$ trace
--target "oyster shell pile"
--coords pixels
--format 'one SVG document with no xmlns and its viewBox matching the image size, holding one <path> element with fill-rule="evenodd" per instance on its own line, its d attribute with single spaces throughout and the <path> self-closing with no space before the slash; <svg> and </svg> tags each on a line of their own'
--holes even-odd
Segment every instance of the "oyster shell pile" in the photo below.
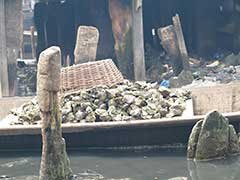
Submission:
<svg viewBox="0 0 240 180">
<path fill-rule="evenodd" d="M 34 96 L 36 93 L 36 81 L 37 67 L 32 65 L 32 66 L 27 65 L 23 67 L 18 67 L 17 70 L 17 90 L 16 94 L 19 96 Z"/>
<path fill-rule="evenodd" d="M 124 83 L 110 87 L 104 86 L 100 86 L 87 90 L 83 90 L 73 93 L 65 94 L 61 100 L 62 118 L 63 123 L 95 122 L 124 121 L 130 120 L 153 119 L 168 117 L 181 116 L 185 108 L 185 101 L 190 98 L 190 93 L 187 91 L 179 89 L 174 92 L 167 88 L 161 87 L 156 83 L 137 82 L 133 83 L 126 80 Z M 24 105 L 19 109 L 11 112 L 19 119 L 18 123 L 21 124 L 27 123 L 32 124 L 37 124 L 40 119 L 36 99 L 34 99 L 29 103 Z"/>
<path fill-rule="evenodd" d="M 37 102 L 37 98 L 35 97 L 29 102 L 24 104 L 18 108 L 14 109 L 12 109 L 9 115 L 4 119 L 2 120 L 6 122 L 9 119 L 10 124 L 13 125 L 33 125 L 40 124 L 41 122 L 40 114 L 39 111 L 39 107 Z"/>
</svg>

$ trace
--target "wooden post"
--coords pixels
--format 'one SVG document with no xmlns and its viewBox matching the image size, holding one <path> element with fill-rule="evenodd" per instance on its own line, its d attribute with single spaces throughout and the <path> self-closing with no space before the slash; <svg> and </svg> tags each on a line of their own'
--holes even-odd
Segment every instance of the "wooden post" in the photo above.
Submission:
<svg viewBox="0 0 240 180">
<path fill-rule="evenodd" d="M 31 37 L 31 42 L 32 56 L 33 59 L 36 58 L 36 54 L 35 39 L 35 32 L 34 34 L 35 30 L 34 26 L 32 26 L 30 27 Z"/>
<path fill-rule="evenodd" d="M 173 17 L 173 24 L 175 31 L 179 49 L 181 58 L 183 65 L 184 70 L 188 70 L 190 66 L 189 65 L 189 61 L 187 49 L 185 43 L 184 37 L 183 35 L 182 28 L 180 20 L 178 13 L 177 15 Z"/>
<path fill-rule="evenodd" d="M 9 90 L 8 73 L 7 58 L 7 54 L 6 49 L 7 51 L 6 38 L 6 27 L 5 7 L 5 0 L 0 0 L 0 41 L 1 39 L 0 46 L 0 84 L 1 82 L 0 88 L 1 86 L 0 93 L 0 97 L 5 96 L 9 96 Z"/>
<path fill-rule="evenodd" d="M 233 12 L 233 17 L 235 17 L 231 19 L 233 19 L 234 26 L 233 43 L 233 52 L 236 54 L 238 54 L 240 50 L 240 23 L 239 25 L 240 21 L 240 11 L 239 6 L 240 8 L 240 4 L 239 0 L 234 0 L 233 3 L 234 3 L 233 6 L 234 7 Z"/>
<path fill-rule="evenodd" d="M 142 4 L 142 0 L 132 0 L 132 8 L 133 26 L 132 30 L 133 42 L 133 48 L 134 68 L 134 77 L 136 81 L 145 81 L 146 79 L 145 70 L 145 66 L 144 47 L 144 40 L 143 23 Z"/>
<path fill-rule="evenodd" d="M 21 41 L 23 32 L 22 5 L 22 0 L 5 0 L 5 24 L 6 38 L 7 54 L 8 74 L 9 92 L 9 96 L 13 96 L 15 95 L 16 83 L 16 70 L 18 53 L 20 49 L 21 45 Z"/>
<path fill-rule="evenodd" d="M 133 49 L 132 40 L 132 14 L 131 12 L 132 0 L 109 0 L 109 12 L 112 23 L 112 29 L 115 41 L 115 46 L 114 46 L 118 64 L 118 66 L 121 72 L 124 76 L 126 78 L 130 79 L 134 79 L 133 66 L 133 52 L 132 47 Z"/>
<path fill-rule="evenodd" d="M 62 127 L 61 129 L 62 116 L 59 109 L 59 100 L 58 93 L 60 90 L 60 84 L 61 62 L 61 53 L 59 47 L 51 47 L 44 51 L 40 55 L 40 59 L 38 64 L 37 83 L 37 97 L 39 105 L 40 110 L 40 114 L 42 121 L 42 141 L 43 145 L 42 150 L 42 155 L 40 171 L 40 176 L 39 180 L 68 180 L 72 179 L 72 171 L 69 164 L 70 164 L 66 151 L 66 147 L 64 139 L 62 137 Z"/>
</svg>

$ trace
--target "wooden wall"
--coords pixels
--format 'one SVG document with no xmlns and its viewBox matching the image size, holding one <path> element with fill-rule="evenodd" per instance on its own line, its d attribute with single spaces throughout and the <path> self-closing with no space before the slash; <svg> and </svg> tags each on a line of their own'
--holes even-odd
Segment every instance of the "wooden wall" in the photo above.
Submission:
<svg viewBox="0 0 240 180">
<path fill-rule="evenodd" d="M 16 61 L 20 47 L 22 39 L 22 26 L 23 24 L 22 19 L 23 21 L 22 14 L 22 0 L 0 0 L 0 38 L 1 40 L 0 51 L 0 96 L 14 96 L 15 92 L 16 65 Z"/>
<path fill-rule="evenodd" d="M 192 93 L 193 98 L 194 114 L 197 115 L 203 115 L 207 113 L 212 110 L 217 110 L 223 113 L 236 112 L 240 111 L 240 83 L 237 83 L 233 84 L 225 84 L 212 86 L 204 87 L 200 87 L 189 89 Z"/>
</svg>

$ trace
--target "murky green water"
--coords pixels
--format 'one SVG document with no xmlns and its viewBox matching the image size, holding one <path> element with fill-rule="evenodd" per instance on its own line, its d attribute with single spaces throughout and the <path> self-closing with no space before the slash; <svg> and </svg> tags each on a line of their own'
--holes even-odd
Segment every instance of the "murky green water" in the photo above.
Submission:
<svg viewBox="0 0 240 180">
<path fill-rule="evenodd" d="M 210 163 L 195 163 L 186 161 L 185 151 L 175 150 L 157 150 L 133 152 L 120 151 L 98 151 L 94 151 L 82 152 L 77 151 L 69 153 L 71 162 L 71 166 L 75 174 L 84 179 L 92 180 L 90 179 L 102 179 L 106 180 L 111 179 L 138 180 L 163 180 L 179 176 L 188 177 L 189 180 L 240 180 L 240 158 L 236 157 L 231 159 L 218 161 Z M 13 180 L 33 180 L 38 179 L 37 177 L 39 172 L 40 158 L 40 153 L 29 153 L 25 152 L 23 153 L 0 153 L 0 175 L 3 175 L 0 179 Z"/>
</svg>

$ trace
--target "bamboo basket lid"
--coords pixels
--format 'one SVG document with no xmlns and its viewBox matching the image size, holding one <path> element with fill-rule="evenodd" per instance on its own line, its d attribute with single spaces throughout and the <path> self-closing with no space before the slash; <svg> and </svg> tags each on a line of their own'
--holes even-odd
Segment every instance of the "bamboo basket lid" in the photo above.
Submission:
<svg viewBox="0 0 240 180">
<path fill-rule="evenodd" d="M 103 85 L 114 85 L 123 82 L 124 79 L 121 73 L 111 59 L 105 59 L 107 60 L 103 60 L 91 62 L 75 65 L 68 67 L 62 68 L 61 73 L 61 92 L 64 93 L 72 92 L 84 89 L 88 89 L 96 86 Z"/>
</svg>

